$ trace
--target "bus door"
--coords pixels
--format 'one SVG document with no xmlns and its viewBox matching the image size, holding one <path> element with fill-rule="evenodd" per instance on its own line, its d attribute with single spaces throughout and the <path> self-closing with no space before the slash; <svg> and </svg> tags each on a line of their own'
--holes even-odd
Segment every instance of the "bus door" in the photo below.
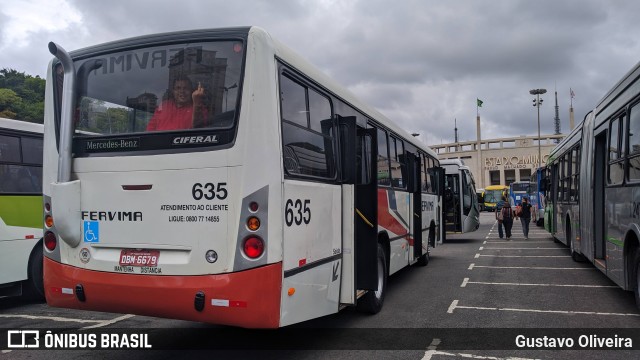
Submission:
<svg viewBox="0 0 640 360">
<path fill-rule="evenodd" d="M 594 171 L 594 187 L 593 191 L 594 197 L 593 219 L 594 229 L 594 233 L 592 237 L 594 241 L 593 248 L 588 251 L 594 251 L 594 259 L 599 259 L 601 262 L 595 261 L 596 264 L 601 263 L 605 258 L 605 251 L 606 247 L 605 232 L 605 177 L 599 174 L 606 174 L 607 164 L 607 132 L 606 130 L 595 136 L 595 143 L 594 166 L 590 171 Z"/>
<path fill-rule="evenodd" d="M 343 252 L 342 278 L 340 302 L 346 304 L 355 304 L 357 290 L 377 290 L 378 283 L 377 252 L 377 147 L 377 133 L 375 128 L 367 129 L 357 126 L 355 117 L 338 117 L 340 139 L 343 197 L 342 215 L 343 219 L 342 248 Z"/>
<path fill-rule="evenodd" d="M 460 196 L 460 178 L 457 172 L 456 174 L 447 174 L 445 177 L 445 202 L 446 224 L 446 230 L 449 232 L 462 232 L 462 222 Z"/>
<path fill-rule="evenodd" d="M 422 204 L 420 170 L 421 164 L 419 156 L 410 152 L 406 152 L 408 175 L 408 190 L 412 193 L 413 211 L 412 221 L 413 243 L 413 257 L 416 259 L 423 255 L 422 218 Z"/>
<path fill-rule="evenodd" d="M 441 167 L 435 167 L 428 170 L 429 176 L 433 176 L 432 179 L 434 179 L 437 196 L 436 226 L 438 234 L 437 236 L 438 240 L 433 241 L 432 247 L 435 247 L 435 244 L 443 244 L 446 240 L 446 231 L 445 226 L 442 226 L 442 222 L 444 221 L 445 217 L 445 208 L 442 200 L 444 196 L 445 192 L 445 169 Z"/>
<path fill-rule="evenodd" d="M 557 220 L 555 216 L 555 209 L 557 205 L 558 193 L 558 164 L 554 163 L 551 167 L 548 168 L 549 173 L 548 176 L 550 187 L 549 185 L 547 190 L 548 202 L 548 206 L 545 207 L 545 218 L 544 220 L 545 228 L 549 233 L 554 234 L 556 233 Z"/>
</svg>

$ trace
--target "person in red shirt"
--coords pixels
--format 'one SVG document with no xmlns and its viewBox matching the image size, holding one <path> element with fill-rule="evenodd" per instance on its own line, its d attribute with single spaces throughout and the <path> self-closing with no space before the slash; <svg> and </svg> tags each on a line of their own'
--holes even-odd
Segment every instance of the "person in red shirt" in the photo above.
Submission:
<svg viewBox="0 0 640 360">
<path fill-rule="evenodd" d="M 173 81 L 172 96 L 168 99 L 163 101 L 160 106 L 156 111 L 147 125 L 146 131 L 175 130 L 203 127 L 207 114 L 203 102 L 205 91 L 199 82 L 197 89 L 193 90 L 192 83 L 188 77 L 178 77 Z"/>
</svg>

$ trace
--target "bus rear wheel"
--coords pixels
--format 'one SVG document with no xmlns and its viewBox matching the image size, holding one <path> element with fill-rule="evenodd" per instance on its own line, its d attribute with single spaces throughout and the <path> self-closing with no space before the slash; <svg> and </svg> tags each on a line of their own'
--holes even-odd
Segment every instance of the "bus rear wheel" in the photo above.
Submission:
<svg viewBox="0 0 640 360">
<path fill-rule="evenodd" d="M 40 241 L 34 248 L 30 257 L 28 265 L 28 279 L 23 282 L 23 297 L 29 300 L 44 300 L 43 267 L 43 245 Z"/>
<path fill-rule="evenodd" d="M 357 306 L 358 310 L 372 314 L 378 313 L 382 308 L 386 292 L 388 273 L 386 253 L 381 244 L 378 244 L 377 253 L 378 282 L 377 291 L 369 290 L 362 298 L 358 300 Z"/>
</svg>

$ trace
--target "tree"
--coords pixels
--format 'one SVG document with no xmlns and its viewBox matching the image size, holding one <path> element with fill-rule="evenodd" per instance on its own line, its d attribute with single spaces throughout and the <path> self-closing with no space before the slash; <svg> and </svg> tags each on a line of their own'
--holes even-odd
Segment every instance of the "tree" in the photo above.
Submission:
<svg viewBox="0 0 640 360">
<path fill-rule="evenodd" d="M 43 123 L 44 113 L 44 104 L 45 80 L 37 76 L 26 75 L 24 72 L 18 72 L 17 70 L 4 68 L 0 72 L 0 116 L 10 118 L 39 123 Z"/>
<path fill-rule="evenodd" d="M 15 119 L 20 106 L 22 105 L 22 100 L 13 90 L 4 88 L 0 88 L 0 117 Z"/>
</svg>

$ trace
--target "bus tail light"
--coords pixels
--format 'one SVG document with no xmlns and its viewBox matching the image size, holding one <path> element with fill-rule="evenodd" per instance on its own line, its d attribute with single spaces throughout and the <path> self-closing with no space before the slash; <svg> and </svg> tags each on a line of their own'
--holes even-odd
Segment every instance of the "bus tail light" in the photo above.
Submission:
<svg viewBox="0 0 640 360">
<path fill-rule="evenodd" d="M 260 257 L 264 252 L 264 243 L 262 239 L 255 236 L 247 238 L 244 242 L 243 247 L 244 254 L 251 259 L 256 259 Z"/>
<path fill-rule="evenodd" d="M 52 251 L 56 249 L 57 245 L 57 241 L 56 237 L 54 233 L 50 231 L 47 231 L 44 237 L 44 244 L 47 249 L 47 250 Z"/>
</svg>

